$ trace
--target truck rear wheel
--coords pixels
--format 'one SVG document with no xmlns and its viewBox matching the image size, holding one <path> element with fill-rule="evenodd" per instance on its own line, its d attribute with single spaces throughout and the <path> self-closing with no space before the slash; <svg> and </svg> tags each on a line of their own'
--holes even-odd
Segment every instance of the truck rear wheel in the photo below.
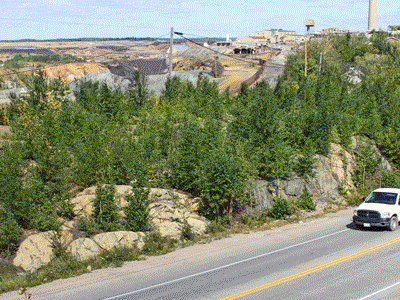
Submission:
<svg viewBox="0 0 400 300">
<path fill-rule="evenodd" d="M 398 220 L 396 216 L 392 216 L 389 223 L 388 228 L 389 231 L 395 231 L 398 225 Z"/>
</svg>

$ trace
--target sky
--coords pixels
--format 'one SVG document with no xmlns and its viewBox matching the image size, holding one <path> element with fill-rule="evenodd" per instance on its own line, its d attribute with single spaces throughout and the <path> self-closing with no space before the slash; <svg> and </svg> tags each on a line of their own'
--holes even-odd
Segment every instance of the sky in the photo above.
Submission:
<svg viewBox="0 0 400 300">
<path fill-rule="evenodd" d="M 228 34 L 233 37 L 253 36 L 255 32 L 274 28 L 286 30 L 294 30 L 299 34 L 305 34 L 304 20 L 314 18 L 316 31 L 326 28 L 334 28 L 356 30 L 367 30 L 369 0 L 221 0 L 217 1 L 207 0 L 137 0 L 126 1 L 116 0 L 0 0 L 0 40 L 73 38 L 86 37 L 168 37 L 172 26 L 175 31 L 186 33 L 188 37 L 224 37 Z M 378 27 L 386 31 L 388 25 L 400 25 L 400 1 L 394 0 L 377 0 Z"/>
</svg>

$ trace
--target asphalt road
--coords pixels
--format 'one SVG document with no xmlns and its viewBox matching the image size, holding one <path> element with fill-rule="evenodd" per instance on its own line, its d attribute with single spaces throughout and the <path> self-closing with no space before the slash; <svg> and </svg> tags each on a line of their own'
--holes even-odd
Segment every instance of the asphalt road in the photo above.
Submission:
<svg viewBox="0 0 400 300">
<path fill-rule="evenodd" d="M 130 262 L 119 268 L 100 270 L 74 278 L 59 280 L 29 289 L 33 299 L 105 299 L 109 300 L 138 299 L 304 299 L 400 299 L 400 228 L 394 232 L 378 229 L 357 230 L 351 221 L 352 208 L 322 218 L 302 223 L 293 224 L 267 231 L 239 235 L 207 244 L 191 246 L 166 255 L 137 262 Z M 22 299 L 13 292 L 0 295 L 0 299 Z"/>
</svg>

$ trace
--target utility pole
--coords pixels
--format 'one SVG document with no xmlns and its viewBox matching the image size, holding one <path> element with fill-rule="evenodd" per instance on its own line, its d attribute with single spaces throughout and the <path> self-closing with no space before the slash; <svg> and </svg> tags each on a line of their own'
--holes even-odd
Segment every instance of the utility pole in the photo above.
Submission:
<svg viewBox="0 0 400 300">
<path fill-rule="evenodd" d="M 322 60 L 323 54 L 321 51 L 320 55 L 319 66 L 319 75 L 321 72 L 322 64 Z"/>
<path fill-rule="evenodd" d="M 173 56 L 172 58 L 173 54 L 173 40 L 174 30 L 172 26 L 171 29 L 170 43 L 169 60 L 169 78 L 171 78 L 172 74 L 172 62 Z"/>
<path fill-rule="evenodd" d="M 314 27 L 315 25 L 315 21 L 313 20 L 307 20 L 305 21 L 306 31 L 307 29 L 305 40 L 305 68 L 304 73 L 306 78 L 307 76 L 307 65 L 308 61 L 307 60 L 308 56 L 307 49 L 307 43 L 309 34 L 311 27 Z"/>
<path fill-rule="evenodd" d="M 307 77 L 307 72 L 308 56 L 307 46 L 308 30 L 306 35 L 305 42 L 305 65 L 304 76 Z"/>
</svg>

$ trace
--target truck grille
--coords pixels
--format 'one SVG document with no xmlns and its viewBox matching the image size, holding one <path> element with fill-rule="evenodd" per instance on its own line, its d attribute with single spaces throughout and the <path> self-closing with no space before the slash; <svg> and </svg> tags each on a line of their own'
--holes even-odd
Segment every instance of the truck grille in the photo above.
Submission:
<svg viewBox="0 0 400 300">
<path fill-rule="evenodd" d="M 364 210 L 359 210 L 358 212 L 358 216 L 361 217 L 375 219 L 380 219 L 380 213 L 376 211 Z"/>
</svg>

